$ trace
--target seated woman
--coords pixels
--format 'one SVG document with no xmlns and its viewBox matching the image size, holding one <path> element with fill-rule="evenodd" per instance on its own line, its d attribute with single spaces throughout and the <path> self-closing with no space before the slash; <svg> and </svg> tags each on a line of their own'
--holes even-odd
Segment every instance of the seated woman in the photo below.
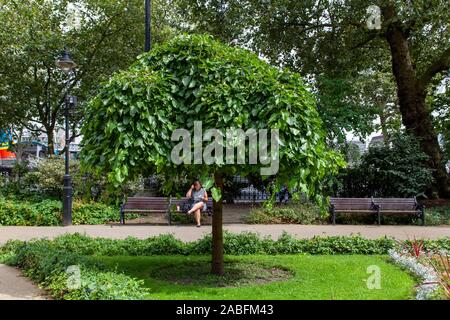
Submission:
<svg viewBox="0 0 450 320">
<path fill-rule="evenodd" d="M 194 213 L 195 219 L 197 224 L 197 228 L 201 226 L 200 222 L 201 218 L 201 211 L 206 211 L 208 198 L 206 190 L 202 187 L 200 181 L 196 180 L 189 190 L 186 195 L 186 197 L 189 197 L 193 199 L 193 204 L 192 208 L 186 213 L 190 214 Z"/>
</svg>

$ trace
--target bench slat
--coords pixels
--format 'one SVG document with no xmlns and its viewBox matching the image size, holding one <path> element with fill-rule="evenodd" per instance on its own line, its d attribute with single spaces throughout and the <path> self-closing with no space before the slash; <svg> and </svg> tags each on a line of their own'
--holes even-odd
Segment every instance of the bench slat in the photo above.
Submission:
<svg viewBox="0 0 450 320">
<path fill-rule="evenodd" d="M 141 200 L 137 201 L 131 200 L 133 201 L 127 201 L 127 204 L 142 204 L 140 203 L 145 204 L 165 204 L 169 202 L 165 201 L 145 201 Z"/>
<path fill-rule="evenodd" d="M 123 211 L 129 213 L 141 213 L 139 212 L 146 213 L 164 213 L 168 210 L 164 209 L 161 210 L 157 209 L 127 209 Z"/>
<path fill-rule="evenodd" d="M 403 199 L 399 198 L 374 198 L 374 203 L 375 203 L 380 206 L 380 210 L 383 212 L 388 211 L 386 210 L 393 211 L 391 210 L 398 211 L 415 211 L 416 209 L 416 202 L 414 198 L 407 198 Z"/>
<path fill-rule="evenodd" d="M 126 211 L 136 209 L 152 211 L 150 210 L 167 210 L 167 205 L 165 206 L 129 206 L 127 205 L 122 208 Z"/>
<path fill-rule="evenodd" d="M 381 211 L 381 213 L 386 214 L 400 214 L 402 213 L 409 214 L 421 212 L 418 210 L 385 210 Z"/>
<path fill-rule="evenodd" d="M 356 210 L 354 209 L 344 209 L 340 210 L 335 210 L 335 212 L 342 213 L 354 213 L 358 212 L 363 213 L 373 213 L 376 211 L 372 210 L 367 210 L 359 209 L 361 210 L 357 209 Z"/>
</svg>

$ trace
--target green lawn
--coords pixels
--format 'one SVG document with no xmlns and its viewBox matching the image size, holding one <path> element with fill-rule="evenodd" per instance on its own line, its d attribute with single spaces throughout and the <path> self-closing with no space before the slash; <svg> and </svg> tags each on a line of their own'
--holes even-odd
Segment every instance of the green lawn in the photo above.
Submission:
<svg viewBox="0 0 450 320">
<path fill-rule="evenodd" d="M 227 265 L 246 266 L 261 265 L 265 268 L 278 267 L 288 271 L 289 279 L 268 283 L 259 282 L 248 284 L 249 279 L 241 281 L 230 273 L 228 277 L 218 279 L 208 274 L 210 256 L 136 256 L 96 257 L 95 260 L 99 260 L 128 274 L 144 280 L 146 286 L 151 289 L 148 299 L 307 299 L 410 299 L 413 295 L 413 288 L 416 282 L 410 275 L 388 262 L 386 256 L 362 255 L 280 255 L 278 256 L 226 256 Z M 367 273 L 367 266 L 376 265 L 381 269 L 381 289 L 367 289 L 366 279 L 371 275 Z M 172 278 L 182 277 L 184 281 L 178 282 Z M 246 276 L 252 271 L 239 270 Z M 193 279 L 192 283 L 186 283 L 185 279 Z M 228 283 L 235 286 L 222 287 Z"/>
</svg>

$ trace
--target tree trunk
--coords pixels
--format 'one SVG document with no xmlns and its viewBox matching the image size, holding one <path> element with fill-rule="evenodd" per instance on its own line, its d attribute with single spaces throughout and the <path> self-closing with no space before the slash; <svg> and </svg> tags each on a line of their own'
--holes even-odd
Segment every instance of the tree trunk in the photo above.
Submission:
<svg viewBox="0 0 450 320">
<path fill-rule="evenodd" d="M 224 262 L 223 247 L 222 208 L 222 197 L 217 203 L 214 199 L 213 204 L 212 229 L 212 264 L 211 273 L 218 275 L 224 275 Z M 215 187 L 223 191 L 223 178 L 221 172 L 216 172 L 214 175 L 215 183 Z"/>
<path fill-rule="evenodd" d="M 379 114 L 380 124 L 383 137 L 384 144 L 387 146 L 389 143 L 390 139 L 388 131 L 386 121 L 387 123 L 387 116 L 384 109 L 385 108 L 385 106 Z"/>
<path fill-rule="evenodd" d="M 450 179 L 444 168 L 442 154 L 432 122 L 431 115 L 427 112 L 425 103 L 426 93 L 426 89 L 423 85 L 419 83 L 411 57 L 407 38 L 398 25 L 394 22 L 389 25 L 386 34 L 386 38 L 389 44 L 392 58 L 392 66 L 397 85 L 397 91 L 402 118 L 402 122 L 406 129 L 417 137 L 420 141 L 421 148 L 428 157 L 428 166 L 433 170 L 433 174 L 435 181 L 431 190 L 428 192 L 431 197 L 436 192 L 441 198 L 450 198 Z M 389 21 L 396 18 L 394 8 L 386 8 L 384 18 Z"/>
<path fill-rule="evenodd" d="M 48 140 L 48 155 L 50 156 L 54 155 L 54 132 L 53 128 L 46 128 Z"/>
</svg>

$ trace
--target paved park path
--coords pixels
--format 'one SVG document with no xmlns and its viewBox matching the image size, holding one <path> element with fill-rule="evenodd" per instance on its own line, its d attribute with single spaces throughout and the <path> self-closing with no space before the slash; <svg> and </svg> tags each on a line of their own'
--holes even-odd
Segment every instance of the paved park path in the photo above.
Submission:
<svg viewBox="0 0 450 320">
<path fill-rule="evenodd" d="M 450 237 L 450 226 L 434 226 L 430 227 L 412 226 L 394 226 L 340 225 L 258 225 L 236 224 L 224 225 L 224 229 L 236 233 L 249 231 L 258 233 L 262 236 L 270 236 L 273 238 L 277 238 L 285 231 L 297 238 L 310 238 L 314 236 L 334 236 L 355 235 L 359 234 L 364 237 L 372 239 L 385 236 L 392 237 L 399 239 L 405 239 L 422 238 L 433 239 L 445 237 Z M 60 227 L 0 227 L 0 245 L 10 239 L 27 240 L 35 238 L 52 238 L 59 235 L 70 233 L 80 233 L 95 237 L 101 237 L 118 239 L 122 239 L 131 236 L 142 239 L 158 235 L 171 233 L 177 238 L 184 241 L 192 241 L 198 239 L 211 232 L 211 225 L 205 225 L 200 228 L 194 226 L 188 225 L 169 226 L 165 225 L 123 225 L 114 224 L 110 225 L 91 225 Z"/>
<path fill-rule="evenodd" d="M 40 289 L 33 283 L 27 278 L 23 276 L 19 270 L 15 268 L 1 264 L 0 265 L 0 300 L 45 300 L 49 298 L 44 291 Z"/>
<path fill-rule="evenodd" d="M 360 235 L 367 238 L 377 238 L 385 236 L 394 237 L 398 239 L 426 238 L 431 239 L 450 237 L 450 226 L 429 227 L 411 226 L 397 226 L 331 225 L 258 225 L 230 224 L 223 226 L 225 230 L 236 233 L 249 231 L 258 233 L 263 236 L 279 237 L 285 231 L 298 238 L 310 238 L 314 236 L 325 236 Z M 211 232 L 211 226 L 207 225 L 197 228 L 189 225 L 177 226 L 143 225 L 99 225 L 60 227 L 0 227 L 0 245 L 11 239 L 28 240 L 35 238 L 52 238 L 59 235 L 70 233 L 80 233 L 95 237 L 102 237 L 120 239 L 130 236 L 141 238 L 146 238 L 157 235 L 170 233 L 181 240 L 186 241 L 192 241 L 198 239 Z M 48 296 L 28 279 L 22 276 L 19 270 L 5 265 L 0 264 L 0 300 L 9 299 L 48 299 Z"/>
</svg>

